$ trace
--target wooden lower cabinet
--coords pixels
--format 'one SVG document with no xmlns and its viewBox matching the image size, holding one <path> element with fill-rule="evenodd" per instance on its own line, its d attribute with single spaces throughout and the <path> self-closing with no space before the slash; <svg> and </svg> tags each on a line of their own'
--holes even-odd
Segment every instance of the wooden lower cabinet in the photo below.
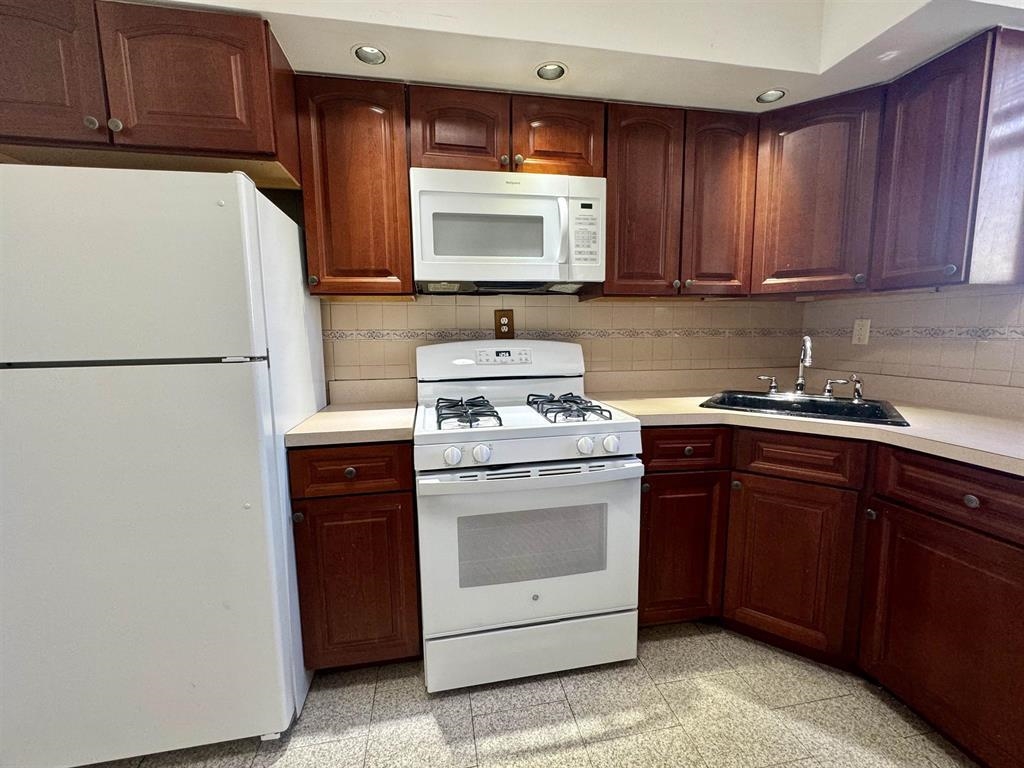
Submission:
<svg viewBox="0 0 1024 768">
<path fill-rule="evenodd" d="M 413 495 L 406 492 L 293 500 L 292 509 L 305 662 L 312 669 L 378 662 L 415 656 L 421 653 Z"/>
<path fill-rule="evenodd" d="M 641 507 L 641 563 L 639 601 L 639 620 L 641 625 L 675 622 L 720 615 L 727 515 L 729 471 L 681 472 L 649 475 L 644 479 Z"/>
<path fill-rule="evenodd" d="M 869 526 L 860 664 L 863 669 L 992 768 L 1019 768 L 1024 765 L 1024 549 L 989 536 L 891 503 L 873 500 L 870 506 L 879 516 Z"/>
<path fill-rule="evenodd" d="M 858 496 L 857 492 L 770 477 L 733 472 L 728 531 L 723 616 L 732 621 L 823 655 L 838 656 L 843 651 Z"/>
</svg>

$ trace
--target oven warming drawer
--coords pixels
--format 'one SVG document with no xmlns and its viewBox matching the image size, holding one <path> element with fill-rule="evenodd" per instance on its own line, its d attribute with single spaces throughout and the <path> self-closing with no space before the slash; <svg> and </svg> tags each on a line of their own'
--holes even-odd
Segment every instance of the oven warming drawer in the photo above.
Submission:
<svg viewBox="0 0 1024 768">
<path fill-rule="evenodd" d="M 430 693 L 451 689 L 631 659 L 637 656 L 637 611 L 621 612 L 476 633 L 424 641 L 424 661 L 426 688 Z"/>
</svg>

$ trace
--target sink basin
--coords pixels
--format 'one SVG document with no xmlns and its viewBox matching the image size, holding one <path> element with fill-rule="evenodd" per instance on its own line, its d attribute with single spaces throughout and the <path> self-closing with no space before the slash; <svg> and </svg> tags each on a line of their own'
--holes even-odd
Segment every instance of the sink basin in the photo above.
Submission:
<svg viewBox="0 0 1024 768">
<path fill-rule="evenodd" d="M 701 407 L 827 419 L 896 426 L 910 425 L 888 401 L 865 400 L 858 402 L 845 398 L 785 393 L 775 394 L 747 391 L 722 391 L 702 403 Z"/>
</svg>

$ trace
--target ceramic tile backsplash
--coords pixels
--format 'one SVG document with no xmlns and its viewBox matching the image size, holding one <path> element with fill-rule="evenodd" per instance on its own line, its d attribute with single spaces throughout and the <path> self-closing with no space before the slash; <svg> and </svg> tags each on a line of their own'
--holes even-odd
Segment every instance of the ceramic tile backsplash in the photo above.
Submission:
<svg viewBox="0 0 1024 768">
<path fill-rule="evenodd" d="M 805 331 L 815 338 L 815 362 L 817 367 L 908 378 L 1017 387 L 1024 387 L 1024 289 L 965 287 L 941 292 L 892 294 L 814 302 L 805 305 L 803 323 Z M 868 317 L 871 321 L 870 342 L 866 345 L 852 345 L 853 320 Z"/>
<path fill-rule="evenodd" d="M 587 371 L 676 371 L 760 367 L 765 369 L 789 364 L 794 356 L 794 338 L 800 335 L 803 307 L 791 302 L 691 302 L 608 300 L 580 302 L 573 296 L 420 296 L 414 301 L 324 301 L 322 305 L 326 367 L 328 380 L 403 379 L 415 377 L 415 351 L 418 346 L 441 341 L 492 338 L 494 309 L 513 308 L 518 338 L 566 340 L 582 344 Z"/>
</svg>

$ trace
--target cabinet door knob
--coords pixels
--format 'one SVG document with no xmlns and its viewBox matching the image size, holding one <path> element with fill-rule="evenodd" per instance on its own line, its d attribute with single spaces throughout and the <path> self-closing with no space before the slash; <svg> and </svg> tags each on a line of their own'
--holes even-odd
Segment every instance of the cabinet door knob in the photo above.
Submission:
<svg viewBox="0 0 1024 768">
<path fill-rule="evenodd" d="M 94 130 L 98 128 L 100 124 L 98 119 L 91 115 L 86 115 L 83 120 L 84 126 L 90 130 Z"/>
<path fill-rule="evenodd" d="M 357 471 L 355 467 L 349 466 L 344 471 L 344 476 L 348 479 L 353 479 L 357 476 Z"/>
<path fill-rule="evenodd" d="M 696 284 L 696 280 L 692 279 L 687 279 L 684 283 L 685 288 L 690 288 L 694 286 Z"/>
<path fill-rule="evenodd" d="M 874 509 L 869 508 L 865 509 L 865 519 L 872 520 L 876 520 L 878 515 Z"/>
<path fill-rule="evenodd" d="M 640 488 L 640 489 L 642 493 L 646 493 L 650 491 L 650 485 L 647 483 L 643 483 Z"/>
<path fill-rule="evenodd" d="M 958 271 L 958 266 L 954 264 L 947 264 L 943 269 L 943 273 L 947 276 L 951 276 L 955 275 Z"/>
<path fill-rule="evenodd" d="M 304 520 L 304 514 L 300 512 L 296 512 L 292 514 L 292 519 L 294 523 L 302 523 Z"/>
<path fill-rule="evenodd" d="M 501 154 L 499 160 L 500 164 L 503 166 L 507 166 L 509 163 L 509 154 Z"/>
<path fill-rule="evenodd" d="M 688 457 L 693 456 L 694 452 L 694 446 L 686 446 L 683 451 L 684 456 Z"/>
<path fill-rule="evenodd" d="M 742 490 L 743 486 L 741 482 L 737 480 L 733 480 L 731 483 L 732 490 Z"/>
<path fill-rule="evenodd" d="M 966 494 L 963 498 L 963 502 L 967 508 L 972 509 L 977 509 L 981 506 L 981 502 L 979 498 L 972 494 Z"/>
<path fill-rule="evenodd" d="M 676 289 L 680 288 L 682 284 L 680 280 L 677 279 L 672 282 L 672 287 Z"/>
<path fill-rule="evenodd" d="M 859 285 L 865 283 L 867 279 L 866 274 L 862 273 L 856 273 L 853 278 L 854 282 Z"/>
<path fill-rule="evenodd" d="M 308 278 L 308 283 L 310 286 L 314 286 L 318 285 L 320 281 L 318 276 L 314 275 L 310 275 Z"/>
<path fill-rule="evenodd" d="M 522 165 L 525 161 L 525 157 L 521 154 L 517 153 L 514 157 L 514 161 L 516 165 Z"/>
<path fill-rule="evenodd" d="M 107 122 L 107 127 L 112 131 L 116 133 L 122 131 L 124 127 L 124 125 L 122 121 L 116 118 L 111 117 Z"/>
</svg>

